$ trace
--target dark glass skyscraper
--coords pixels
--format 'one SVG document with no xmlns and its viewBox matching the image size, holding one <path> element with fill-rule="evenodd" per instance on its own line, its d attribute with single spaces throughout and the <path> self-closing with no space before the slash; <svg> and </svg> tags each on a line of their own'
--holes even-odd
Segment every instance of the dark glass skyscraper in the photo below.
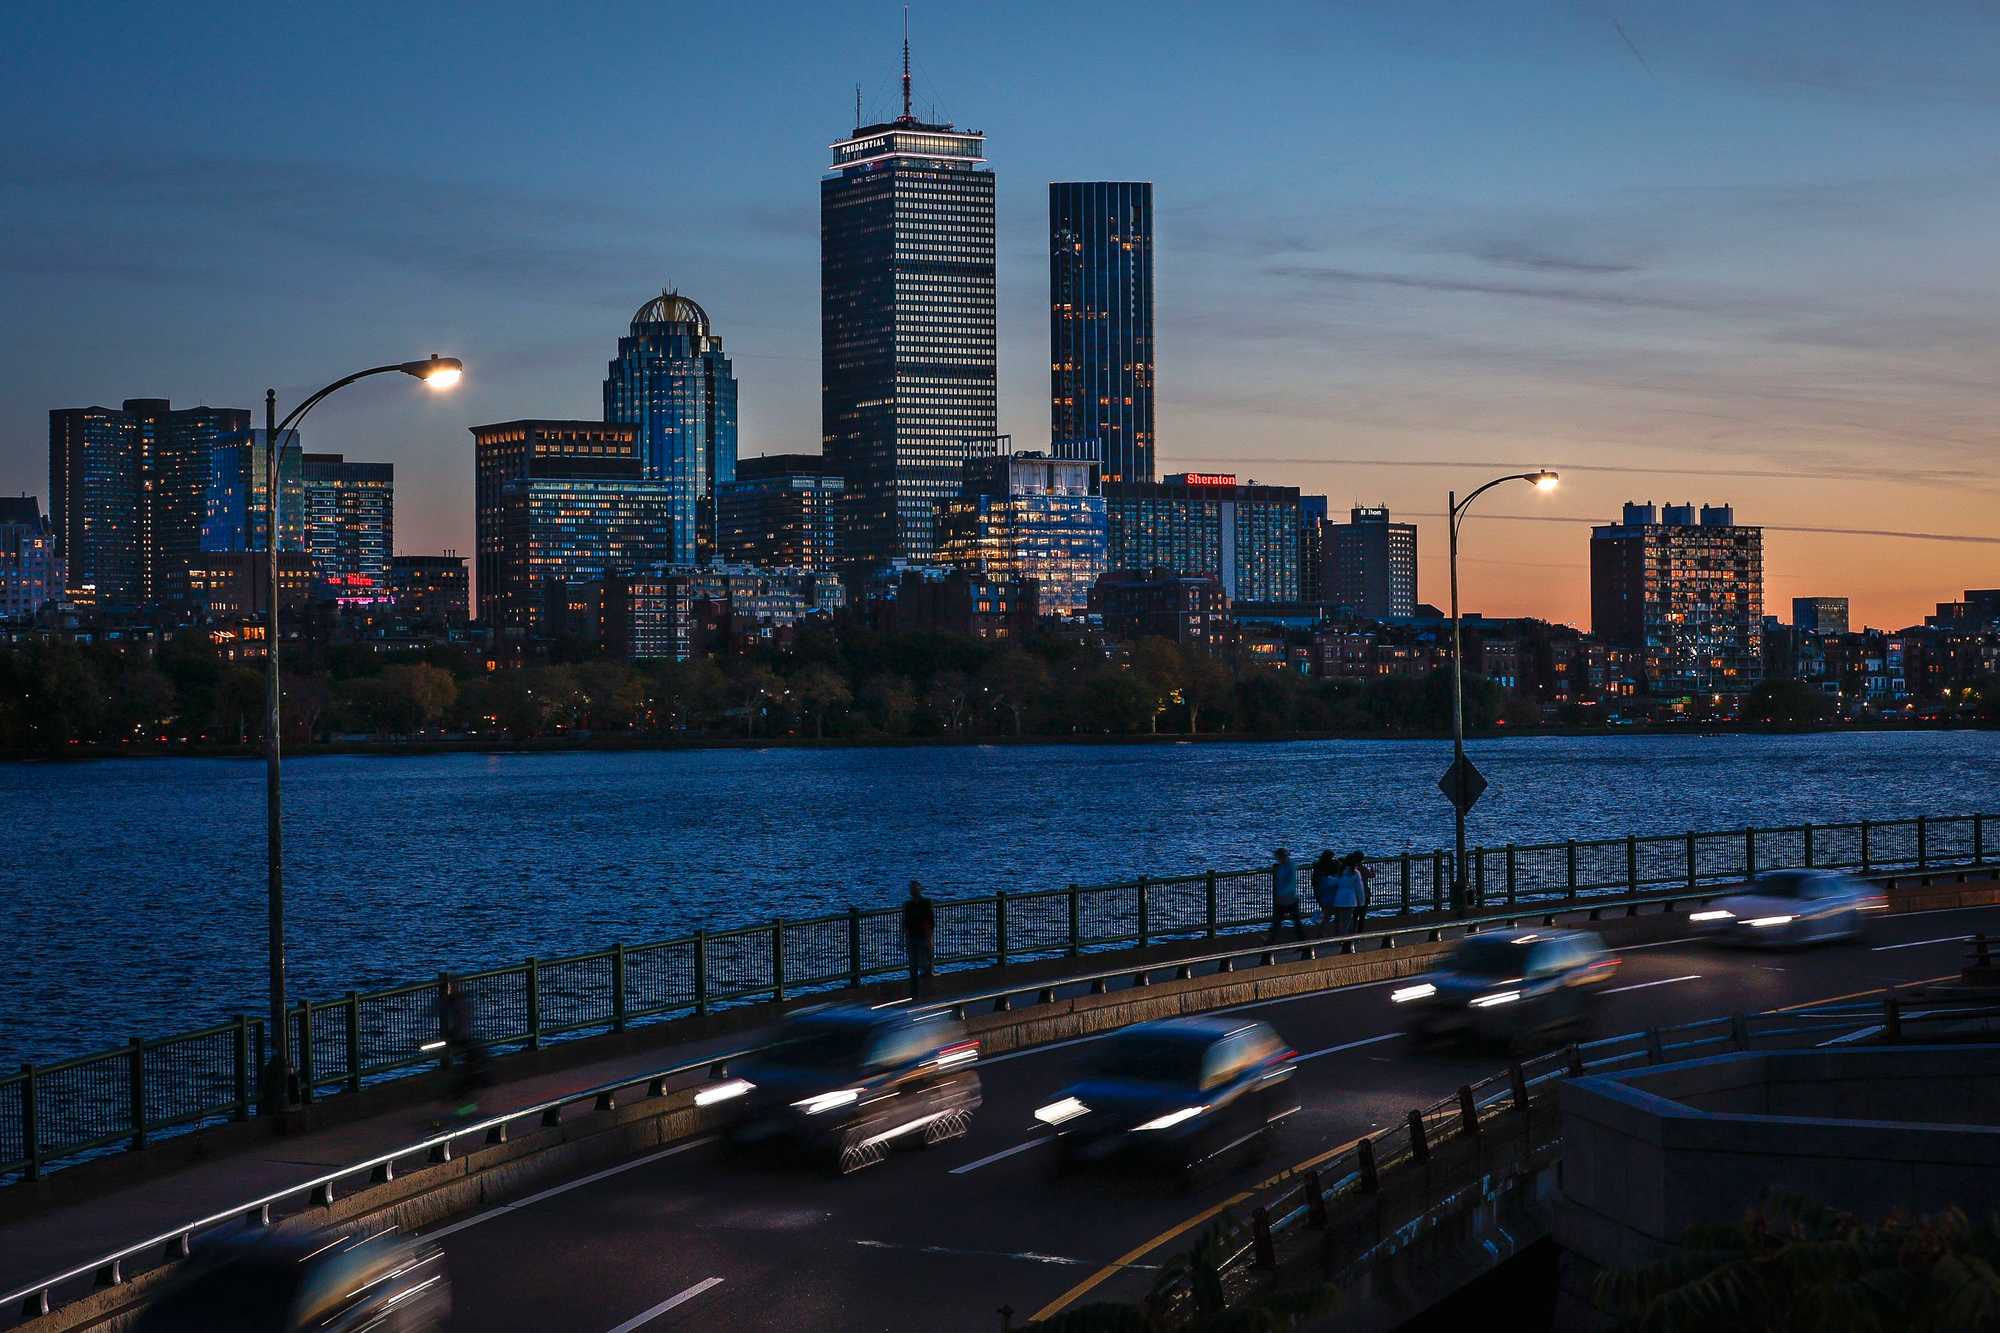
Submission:
<svg viewBox="0 0 2000 1333">
<path fill-rule="evenodd" d="M 635 425 L 646 479 L 666 483 L 672 532 L 669 560 L 683 565 L 710 558 L 714 548 L 714 499 L 717 485 L 734 479 L 737 454 L 737 385 L 730 362 L 702 306 L 670 290 L 643 305 L 632 318 L 630 336 L 620 339 L 618 356 L 610 365 L 603 385 L 604 421 Z"/>
<path fill-rule="evenodd" d="M 50 507 L 58 555 L 65 561 L 68 596 L 81 605 L 132 606 L 142 599 L 144 558 L 142 545 L 138 424 L 123 411 L 95 406 L 50 411 Z"/>
<path fill-rule="evenodd" d="M 267 431 L 253 430 L 246 435 L 218 442 L 209 452 L 201 541 L 203 553 L 238 553 L 268 550 L 269 513 Z M 304 551 L 305 522 L 300 439 L 296 430 L 287 432 L 279 461 L 281 551 Z"/>
<path fill-rule="evenodd" d="M 906 73 L 903 115 L 892 122 L 857 127 L 851 138 L 831 144 L 832 164 L 821 182 L 823 453 L 844 478 L 842 542 L 846 559 L 873 564 L 893 558 L 928 559 L 934 550 L 935 503 L 957 495 L 970 441 L 997 435 L 994 177 L 984 161 L 984 134 L 918 121 L 909 112 Z"/>
<path fill-rule="evenodd" d="M 1049 186 L 1052 438 L 1059 441 L 1094 439 L 1100 441 L 1104 482 L 1153 481 L 1155 463 L 1153 233 L 1152 186 L 1146 182 L 1057 182 Z"/>
</svg>

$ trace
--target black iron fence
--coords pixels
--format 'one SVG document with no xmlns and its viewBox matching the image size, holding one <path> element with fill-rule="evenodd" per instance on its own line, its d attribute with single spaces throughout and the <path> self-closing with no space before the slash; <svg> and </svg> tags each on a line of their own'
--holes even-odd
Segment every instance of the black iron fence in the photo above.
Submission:
<svg viewBox="0 0 2000 1333">
<path fill-rule="evenodd" d="M 906 970 L 898 907 L 889 907 L 737 928 L 460 974 L 476 1015 L 476 1035 L 497 1048 L 520 1048 L 743 1004 L 853 987 Z M 1408 918 L 1550 906 L 1587 899 L 1733 882 L 1772 867 L 1805 866 L 1872 871 L 1986 862 L 1991 814 L 1976 814 L 1478 847 L 1468 852 L 1463 903 L 1456 902 L 1452 855 L 1445 851 L 1374 858 L 1370 915 Z M 39 1066 L 0 1079 L 0 1176 L 35 1178 L 49 1165 L 188 1127 L 254 1115 L 257 1075 L 267 1056 L 263 1021 L 238 1020 Z M 1075 955 L 1103 949 L 1228 936 L 1268 927 L 1272 913 L 1270 866 L 936 901 L 936 964 L 961 969 Z M 297 1003 L 289 1012 L 302 1096 L 309 1101 L 436 1065 L 438 980 Z"/>
</svg>

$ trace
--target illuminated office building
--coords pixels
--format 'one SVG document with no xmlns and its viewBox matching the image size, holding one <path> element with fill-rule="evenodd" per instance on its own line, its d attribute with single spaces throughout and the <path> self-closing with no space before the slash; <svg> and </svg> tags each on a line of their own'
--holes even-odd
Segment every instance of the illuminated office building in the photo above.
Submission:
<svg viewBox="0 0 2000 1333">
<path fill-rule="evenodd" d="M 633 425 L 646 478 L 666 486 L 672 530 L 671 559 L 677 563 L 707 561 L 714 553 L 714 502 L 718 488 L 735 478 L 737 460 L 737 383 L 720 337 L 713 332 L 707 312 L 694 301 L 669 290 L 638 309 L 603 382 L 604 420 Z"/>
<path fill-rule="evenodd" d="M 917 120 L 910 112 L 906 42 L 902 117 L 856 128 L 852 135 L 831 145 L 832 162 L 821 182 L 823 453 L 844 479 L 841 543 L 845 559 L 861 563 L 931 558 L 936 505 L 958 493 L 969 441 L 997 434 L 994 176 L 986 164 L 984 134 Z"/>
<path fill-rule="evenodd" d="M 938 505 L 937 556 L 939 562 L 967 570 L 1036 580 L 1040 611 L 1074 616 L 1086 610 L 1091 590 L 1106 568 L 1107 534 L 1106 506 L 1097 481 L 1098 463 L 1094 456 L 1012 450 L 1009 437 L 999 437 L 965 463 L 961 494 Z"/>
<path fill-rule="evenodd" d="M 1108 522 L 1108 569 L 1148 574 L 1161 569 L 1175 574 L 1216 576 L 1231 602 L 1297 602 L 1300 597 L 1300 493 L 1297 488 L 1238 483 L 1233 474 L 1174 474 L 1159 482 L 1106 482 L 1103 486 Z"/>
<path fill-rule="evenodd" d="M 717 555 L 720 560 L 776 569 L 833 570 L 838 566 L 838 508 L 844 489 L 843 479 L 820 455 L 780 454 L 739 460 L 735 480 L 717 486 Z"/>
<path fill-rule="evenodd" d="M 543 420 L 522 420 L 472 427 L 476 448 L 476 541 L 478 617 L 486 628 L 542 632 L 549 585 L 597 584 L 609 575 L 667 562 L 673 539 L 673 487 L 667 482 L 646 477 L 634 426 L 614 423 Z"/>
</svg>

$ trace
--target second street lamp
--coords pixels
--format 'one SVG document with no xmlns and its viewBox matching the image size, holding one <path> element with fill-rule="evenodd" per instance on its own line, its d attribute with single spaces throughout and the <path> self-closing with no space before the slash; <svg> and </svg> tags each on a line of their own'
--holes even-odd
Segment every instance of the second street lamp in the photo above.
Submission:
<svg viewBox="0 0 2000 1333">
<path fill-rule="evenodd" d="M 264 732 L 267 767 L 267 914 L 271 1060 L 265 1072 L 263 1103 L 267 1113 L 297 1104 L 287 1023 L 284 936 L 280 716 L 281 682 L 279 647 L 280 559 L 280 461 L 285 441 L 312 408 L 333 393 L 361 379 L 384 373 L 403 373 L 421 380 L 434 389 L 444 390 L 456 385 L 464 373 L 461 360 L 433 355 L 427 359 L 384 365 L 351 374 L 311 394 L 280 422 L 276 418 L 276 391 L 268 388 L 266 398 L 266 506 L 268 566 L 266 640 L 267 668 L 267 713 Z"/>
<path fill-rule="evenodd" d="M 1458 548 L 1460 523 L 1473 500 L 1490 488 L 1515 480 L 1527 482 L 1544 492 L 1555 489 L 1559 479 L 1557 473 L 1546 469 L 1495 478 L 1472 491 L 1461 502 L 1454 491 L 1448 493 L 1449 550 L 1452 639 L 1452 699 L 1454 758 L 1450 780 L 1455 819 L 1455 855 L 1453 865 L 1453 911 L 1461 916 L 1467 911 L 1466 854 L 1466 785 L 1467 767 L 1464 748 L 1462 635 L 1458 580 Z"/>
</svg>

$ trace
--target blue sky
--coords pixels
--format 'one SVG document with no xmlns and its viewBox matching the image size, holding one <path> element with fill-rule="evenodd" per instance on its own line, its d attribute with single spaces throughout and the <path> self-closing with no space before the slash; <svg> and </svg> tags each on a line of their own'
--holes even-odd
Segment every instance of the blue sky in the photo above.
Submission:
<svg viewBox="0 0 2000 1333">
<path fill-rule="evenodd" d="M 1980 5 L 1292 4 L 920 4 L 912 8 L 918 110 L 986 130 L 999 185 L 1002 430 L 1046 436 L 1046 181 L 1148 178 L 1157 188 L 1161 455 L 1165 467 L 1221 468 L 1425 516 L 1502 464 L 1567 467 L 1555 498 L 1495 493 L 1468 532 L 1467 601 L 1490 612 L 1586 618 L 1584 526 L 1628 498 L 1726 500 L 1769 529 L 1767 600 L 1848 591 L 1864 619 L 1903 624 L 1963 586 L 2000 583 L 1996 334 L 2000 334 L 2000 11 Z M 468 381 L 450 398 L 384 380 L 347 391 L 314 414 L 308 444 L 397 464 L 400 549 L 471 548 L 471 423 L 525 415 L 597 415 L 604 364 L 634 307 L 669 281 L 705 304 L 737 361 L 745 454 L 817 447 L 817 181 L 828 141 L 850 128 L 856 82 L 872 117 L 894 111 L 899 5 L 364 7 L 326 9 L 32 4 L 10 8 L 0 49 L 0 298 L 10 312 L 0 364 L 0 491 L 46 494 L 46 410 L 139 395 L 253 406 L 270 383 L 288 400 L 360 365 L 437 351 L 466 358 Z M 1424 517 L 1424 595 L 1442 598 L 1442 528 Z M 1953 542 L 1801 531 L 1810 527 L 1987 537 Z"/>
</svg>

